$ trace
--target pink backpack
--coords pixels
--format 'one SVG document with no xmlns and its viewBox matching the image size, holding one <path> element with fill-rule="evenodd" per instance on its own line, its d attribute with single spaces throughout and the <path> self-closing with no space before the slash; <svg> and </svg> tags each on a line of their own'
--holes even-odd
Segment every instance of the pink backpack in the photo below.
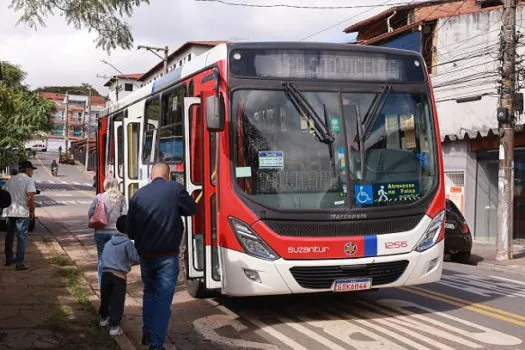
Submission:
<svg viewBox="0 0 525 350">
<path fill-rule="evenodd" d="M 88 226 L 90 228 L 97 229 L 101 229 L 105 227 L 107 225 L 108 221 L 104 202 L 100 195 L 97 195 L 97 202 L 95 210 L 93 216 L 89 219 Z"/>
</svg>

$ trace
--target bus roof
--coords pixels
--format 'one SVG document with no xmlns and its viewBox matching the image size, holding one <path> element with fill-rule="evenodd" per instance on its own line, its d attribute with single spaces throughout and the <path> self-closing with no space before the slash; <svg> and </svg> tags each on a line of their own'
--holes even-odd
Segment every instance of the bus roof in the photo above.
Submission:
<svg viewBox="0 0 525 350">
<path fill-rule="evenodd" d="M 421 56 L 417 53 L 412 51 L 373 46 L 346 44 L 306 42 L 238 42 L 236 43 L 225 43 L 217 45 L 204 53 L 196 57 L 182 67 L 177 68 L 169 72 L 162 77 L 145 85 L 129 95 L 106 108 L 99 115 L 104 116 L 114 113 L 138 101 L 146 98 L 173 85 L 202 70 L 216 63 L 227 59 L 228 49 L 250 48 L 257 49 L 255 48 L 267 49 L 271 48 L 280 49 L 309 49 L 340 50 L 361 52 L 402 54 L 406 55 Z"/>
</svg>

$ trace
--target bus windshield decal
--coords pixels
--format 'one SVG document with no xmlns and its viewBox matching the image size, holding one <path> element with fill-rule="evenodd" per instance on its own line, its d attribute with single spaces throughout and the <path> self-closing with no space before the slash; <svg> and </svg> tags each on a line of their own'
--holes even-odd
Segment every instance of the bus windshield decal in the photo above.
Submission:
<svg viewBox="0 0 525 350">
<path fill-rule="evenodd" d="M 230 57 L 230 70 L 233 75 L 239 77 L 294 79 L 313 79 L 358 81 L 411 82 L 422 82 L 426 80 L 422 64 L 417 56 L 385 53 L 369 53 L 350 51 L 289 50 L 272 50 L 240 49 L 234 51 Z"/>
</svg>

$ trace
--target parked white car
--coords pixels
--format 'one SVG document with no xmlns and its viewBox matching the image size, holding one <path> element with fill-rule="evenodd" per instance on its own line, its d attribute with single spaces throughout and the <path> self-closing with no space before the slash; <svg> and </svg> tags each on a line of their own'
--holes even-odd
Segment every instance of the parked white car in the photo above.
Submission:
<svg viewBox="0 0 525 350">
<path fill-rule="evenodd" d="M 38 142 L 34 142 L 26 144 L 26 150 L 31 150 L 45 152 L 47 151 L 47 147 L 44 143 Z"/>
</svg>

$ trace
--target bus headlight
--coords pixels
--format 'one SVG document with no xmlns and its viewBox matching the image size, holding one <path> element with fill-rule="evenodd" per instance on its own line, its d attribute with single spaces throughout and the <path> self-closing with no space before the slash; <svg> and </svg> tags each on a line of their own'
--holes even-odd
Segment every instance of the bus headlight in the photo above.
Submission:
<svg viewBox="0 0 525 350">
<path fill-rule="evenodd" d="M 440 235 L 442 234 L 445 215 L 445 211 L 442 211 L 434 217 L 428 227 L 423 236 L 416 246 L 415 251 L 422 252 L 434 246 L 438 242 L 440 241 Z"/>
<path fill-rule="evenodd" d="M 233 230 L 235 233 L 239 242 L 247 253 L 255 257 L 263 259 L 272 261 L 276 260 L 280 257 L 262 240 L 248 225 L 241 221 L 230 217 L 229 220 Z"/>
</svg>

